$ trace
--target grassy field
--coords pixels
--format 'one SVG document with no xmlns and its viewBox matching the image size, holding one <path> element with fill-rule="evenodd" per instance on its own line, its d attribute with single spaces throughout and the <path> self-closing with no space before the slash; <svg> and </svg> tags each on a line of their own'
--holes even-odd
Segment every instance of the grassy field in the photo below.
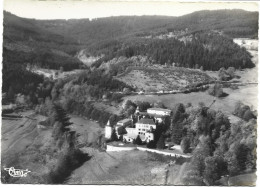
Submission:
<svg viewBox="0 0 260 188">
<path fill-rule="evenodd" d="M 22 169 L 27 169 L 32 172 L 25 178 L 14 178 L 2 173 L 2 182 L 3 178 L 7 178 L 7 182 L 12 183 L 44 183 L 43 174 L 48 173 L 47 160 L 49 164 L 51 160 L 46 159 L 42 152 L 47 150 L 51 144 L 50 142 L 52 133 L 51 129 L 37 129 L 37 122 L 45 119 L 45 117 L 38 115 L 33 115 L 31 111 L 26 112 L 22 112 L 21 115 L 28 115 L 34 119 L 23 118 L 18 120 L 10 119 L 2 119 L 2 124 L 1 155 L 1 161 L 2 167 L 12 167 Z"/>
<path fill-rule="evenodd" d="M 207 93 L 208 92 L 192 92 L 194 93 L 184 94 L 175 94 L 159 95 L 161 96 L 155 95 L 136 95 L 128 96 L 124 97 L 124 100 L 139 101 L 145 101 L 151 103 L 162 102 L 166 107 L 170 109 L 174 108 L 175 105 L 179 103 L 187 104 L 188 103 L 192 103 L 193 106 L 198 106 L 199 102 L 203 102 L 206 106 L 208 106 L 212 103 L 215 98 Z M 236 102 L 241 101 L 245 104 L 246 104 L 253 107 L 253 109 L 257 109 L 257 85 L 254 85 L 250 86 L 240 86 L 240 89 L 236 90 L 232 90 L 228 88 L 225 88 L 224 91 L 229 94 L 227 97 L 221 98 L 217 98 L 216 101 L 212 107 L 213 109 L 218 110 L 220 110 L 229 113 L 229 114 L 233 112 Z"/>
<path fill-rule="evenodd" d="M 89 120 L 82 117 L 74 116 L 69 116 L 71 117 L 70 122 L 74 123 L 70 126 L 72 130 L 74 130 L 81 135 L 78 138 L 79 142 L 84 143 L 92 143 L 97 140 L 98 136 L 102 134 L 104 134 L 104 128 L 101 128 L 98 123 Z"/>
<path fill-rule="evenodd" d="M 86 152 L 91 153 L 92 159 L 84 163 L 81 167 L 74 171 L 67 183 L 70 184 L 110 184 L 133 185 L 173 185 L 176 180 L 177 183 L 178 173 L 182 165 L 173 165 L 169 166 L 169 160 L 160 159 L 151 153 L 140 151 L 135 150 L 131 151 L 113 152 L 99 152 L 93 149 L 89 148 L 85 148 Z M 170 177 L 168 181 L 168 177 Z"/>
<path fill-rule="evenodd" d="M 170 67 L 165 68 L 161 67 L 162 68 L 132 68 L 132 70 L 122 76 L 116 78 L 119 80 L 124 82 L 129 85 L 138 89 L 143 89 L 146 91 L 158 91 L 163 90 L 167 91 L 179 89 L 183 88 L 188 85 L 193 84 L 205 82 L 212 80 L 212 78 L 207 75 L 207 74 L 203 72 L 198 70 L 181 68 L 175 67 L 176 68 Z"/>
</svg>

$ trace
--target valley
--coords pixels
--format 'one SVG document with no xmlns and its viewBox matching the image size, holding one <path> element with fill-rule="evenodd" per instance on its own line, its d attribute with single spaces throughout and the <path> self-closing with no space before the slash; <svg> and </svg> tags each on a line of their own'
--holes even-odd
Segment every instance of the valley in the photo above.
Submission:
<svg viewBox="0 0 260 188">
<path fill-rule="evenodd" d="M 216 10 L 218 11 L 201 11 L 178 17 L 156 16 L 125 16 L 93 19 L 39 20 L 22 18 L 4 11 L 3 74 L 2 103 L 5 107 L 2 112 L 1 163 L 4 168 L 13 166 L 20 169 L 27 169 L 31 171 L 27 178 L 13 178 L 2 168 L 1 179 L 3 183 L 45 184 L 150 185 L 194 185 L 198 186 L 221 185 L 254 185 L 256 166 L 256 141 L 258 98 L 258 43 L 257 34 L 258 12 Z M 127 151 L 108 151 L 108 146 L 136 148 Z M 167 153 L 162 154 L 139 150 L 135 147 L 147 148 Z M 167 152 L 181 155 L 170 156 Z M 240 177 L 248 180 L 243 182 Z"/>
</svg>

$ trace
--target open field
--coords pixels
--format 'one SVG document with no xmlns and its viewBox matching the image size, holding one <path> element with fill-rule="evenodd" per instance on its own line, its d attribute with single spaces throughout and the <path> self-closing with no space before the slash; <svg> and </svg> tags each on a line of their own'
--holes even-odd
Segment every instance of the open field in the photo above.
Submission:
<svg viewBox="0 0 260 188">
<path fill-rule="evenodd" d="M 70 126 L 72 130 L 74 130 L 81 135 L 78 138 L 79 142 L 84 143 L 91 143 L 97 140 L 98 136 L 102 134 L 104 134 L 104 128 L 101 128 L 98 123 L 95 122 L 84 118 L 83 117 L 73 116 L 69 116 L 71 117 L 70 122 L 74 123 Z"/>
<path fill-rule="evenodd" d="M 77 69 L 70 71 L 68 71 L 60 73 L 59 70 L 50 69 L 38 68 L 36 69 L 34 69 L 31 71 L 37 74 L 45 76 L 43 77 L 47 77 L 49 78 L 53 77 L 53 79 L 62 79 L 67 77 L 71 75 L 75 75 L 80 73 L 84 71 L 85 70 Z"/>
<path fill-rule="evenodd" d="M 19 152 L 25 149 L 30 145 L 32 144 L 34 140 L 39 134 L 37 130 L 37 120 L 33 120 L 28 118 L 22 118 L 20 119 L 2 119 L 2 127 L 1 125 L 2 131 L 2 154 L 4 155 L 9 153 L 10 152 Z M 31 116 L 32 117 L 39 120 L 45 118 L 42 116 Z M 34 112 L 30 111 L 28 112 L 20 113 L 23 115 L 28 115 Z"/>
<path fill-rule="evenodd" d="M 7 176 L 9 178 L 8 182 L 17 183 L 44 183 L 42 176 L 43 174 L 48 172 L 48 168 L 46 162 L 45 156 L 40 153 L 45 150 L 49 147 L 52 133 L 51 129 L 37 129 L 37 123 L 45 119 L 45 117 L 38 115 L 34 115 L 32 111 L 28 111 L 20 113 L 30 117 L 34 119 L 27 118 L 15 119 L 2 119 L 2 123 L 1 156 L 1 162 L 3 167 L 12 167 L 22 169 L 27 169 L 30 171 L 30 175 L 25 178 L 14 178 Z"/>
<path fill-rule="evenodd" d="M 193 106 L 197 106 L 199 102 L 203 102 L 206 106 L 208 106 L 212 103 L 215 98 L 207 93 L 208 92 L 192 92 L 194 93 L 184 94 L 178 94 L 154 95 L 136 95 L 128 96 L 124 97 L 124 100 L 139 101 L 145 101 L 151 103 L 161 102 L 168 108 L 173 109 L 176 104 L 181 103 L 186 104 L 191 102 Z M 229 114 L 233 112 L 235 105 L 237 101 L 242 101 L 243 103 L 253 107 L 253 109 L 257 109 L 257 85 L 253 85 L 249 86 L 240 86 L 238 90 L 232 90 L 226 87 L 223 91 L 229 94 L 227 97 L 223 98 L 217 98 L 216 101 L 212 107 L 213 109 L 218 110 L 220 110 L 229 113 Z"/>
<path fill-rule="evenodd" d="M 158 91 L 162 90 L 167 91 L 183 88 L 188 85 L 200 83 L 207 82 L 212 80 L 213 79 L 203 72 L 198 70 L 188 69 L 176 67 L 167 67 L 163 68 L 133 68 L 128 72 L 127 73 L 122 75 L 122 76 L 117 77 L 118 80 L 122 81 L 131 86 L 140 90 L 142 89 L 146 91 Z"/>
<path fill-rule="evenodd" d="M 85 148 L 85 152 L 90 153 L 92 157 L 90 161 L 85 162 L 82 166 L 74 171 L 67 183 L 70 184 L 111 184 L 134 185 L 165 185 L 163 184 L 173 185 L 173 184 L 179 176 L 177 176 L 182 165 L 168 165 L 170 161 L 162 161 L 156 158 L 153 154 L 146 152 L 134 150 L 132 151 L 110 152 L 99 152 L 91 148 Z M 171 177 L 170 180 L 167 181 L 168 177 Z"/>
</svg>

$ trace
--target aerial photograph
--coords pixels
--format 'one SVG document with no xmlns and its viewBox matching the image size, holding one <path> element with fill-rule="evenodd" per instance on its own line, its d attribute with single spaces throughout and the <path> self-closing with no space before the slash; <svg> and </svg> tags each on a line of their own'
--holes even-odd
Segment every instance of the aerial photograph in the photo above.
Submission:
<svg viewBox="0 0 260 188">
<path fill-rule="evenodd" d="M 51 184 L 74 185 L 115 185 L 218 186 L 256 186 L 257 176 L 258 59 L 258 43 L 259 3 L 253 1 L 209 2 L 99 0 L 4 0 L 2 10 L 2 79 L 1 152 L 1 184 Z"/>
</svg>

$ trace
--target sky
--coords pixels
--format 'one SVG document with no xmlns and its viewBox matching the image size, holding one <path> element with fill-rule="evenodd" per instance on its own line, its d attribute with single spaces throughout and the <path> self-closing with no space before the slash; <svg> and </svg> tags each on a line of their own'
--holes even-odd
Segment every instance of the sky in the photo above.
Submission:
<svg viewBox="0 0 260 188">
<path fill-rule="evenodd" d="M 4 0 L 3 6 L 4 10 L 8 11 L 18 16 L 27 18 L 44 19 L 60 19 L 83 18 L 88 18 L 93 19 L 93 18 L 114 16 L 127 15 L 156 15 L 179 16 L 187 14 L 196 11 L 202 10 L 231 9 L 243 9 L 249 11 L 259 11 L 258 3 L 254 2 L 236 2 L 232 1 L 228 3 L 222 2 L 195 2 L 184 2 L 180 3 L 175 1 L 136 1 L 132 0 L 124 1 L 120 1 L 96 0 Z"/>
</svg>

